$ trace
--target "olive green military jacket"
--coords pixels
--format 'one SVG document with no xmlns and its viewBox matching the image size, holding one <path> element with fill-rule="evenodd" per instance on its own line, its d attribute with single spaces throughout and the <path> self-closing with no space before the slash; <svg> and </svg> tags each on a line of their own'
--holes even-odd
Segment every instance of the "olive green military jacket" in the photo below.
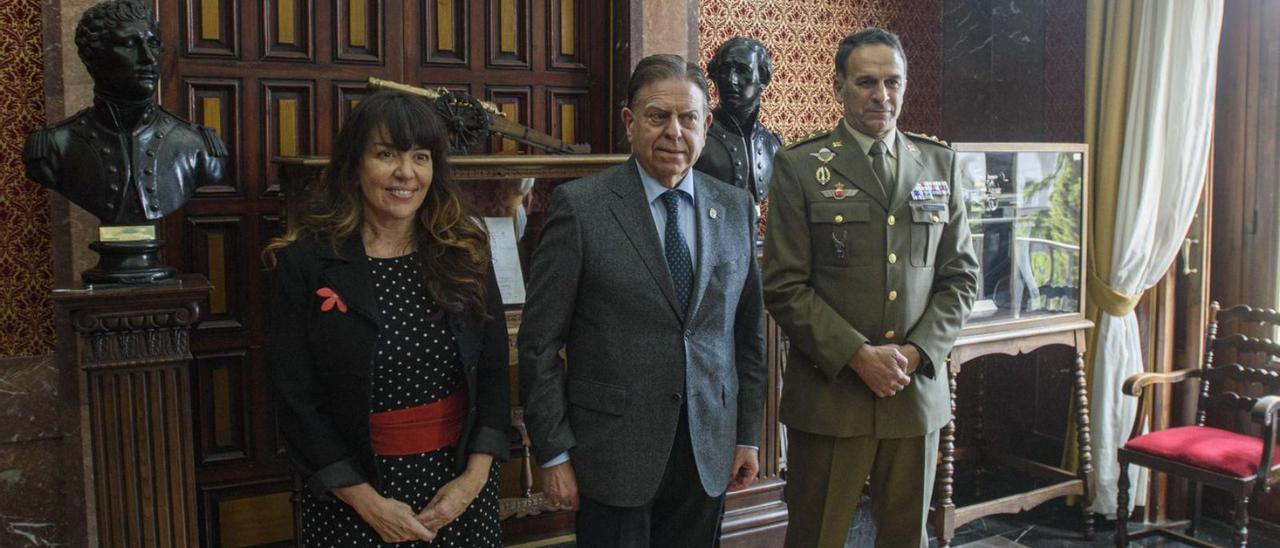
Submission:
<svg viewBox="0 0 1280 548">
<path fill-rule="evenodd" d="M 893 196 L 886 196 L 867 158 L 842 123 L 834 130 L 811 137 L 776 154 L 772 178 L 762 267 L 766 308 L 791 340 L 779 413 L 784 424 L 809 433 L 841 437 L 872 435 L 881 439 L 919 436 L 941 428 L 951 417 L 946 359 L 976 296 L 977 267 L 953 150 L 939 141 L 900 132 L 896 139 L 899 179 Z M 862 344 L 915 344 L 922 352 L 922 365 L 905 389 L 888 398 L 877 398 L 848 364 Z"/>
</svg>

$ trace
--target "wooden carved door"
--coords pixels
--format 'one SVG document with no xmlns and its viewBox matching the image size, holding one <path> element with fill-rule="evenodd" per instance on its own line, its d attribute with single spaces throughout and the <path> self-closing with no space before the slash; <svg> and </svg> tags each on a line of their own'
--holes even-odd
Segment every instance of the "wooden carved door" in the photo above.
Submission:
<svg viewBox="0 0 1280 548">
<path fill-rule="evenodd" d="M 162 222 L 166 261 L 183 271 L 204 273 L 215 286 L 202 323 L 193 335 L 193 417 L 201 542 L 206 546 L 245 546 L 289 541 L 293 536 L 292 484 L 276 435 L 265 373 L 264 351 L 271 277 L 260 258 L 263 245 L 280 231 L 280 192 L 273 158 L 328 154 L 331 139 L 348 111 L 366 93 L 364 82 L 370 76 L 418 85 L 444 86 L 498 103 L 511 118 L 570 142 L 588 142 L 597 153 L 608 151 L 610 37 L 607 31 L 588 34 L 589 29 L 610 29 L 609 4 L 584 0 L 153 0 L 167 52 L 163 57 L 161 103 L 172 112 L 218 131 L 230 152 L 230 177 L 226 185 L 201 188 L 183 212 Z M 529 153 L 515 143 L 493 138 L 480 153 Z"/>
</svg>

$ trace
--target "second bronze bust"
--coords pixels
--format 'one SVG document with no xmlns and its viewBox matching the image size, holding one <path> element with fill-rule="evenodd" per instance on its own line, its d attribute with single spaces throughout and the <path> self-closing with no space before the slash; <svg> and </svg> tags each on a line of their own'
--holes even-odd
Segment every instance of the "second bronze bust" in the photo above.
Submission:
<svg viewBox="0 0 1280 548">
<path fill-rule="evenodd" d="M 724 181 L 749 191 L 757 203 L 765 199 L 772 170 L 773 156 L 782 145 L 781 138 L 758 121 L 761 95 L 771 81 L 772 65 L 770 54 L 760 42 L 750 38 L 734 37 L 722 44 L 708 64 L 708 71 L 716 86 L 720 101 L 714 112 L 714 121 L 708 132 L 706 147 L 695 168 Z"/>
</svg>

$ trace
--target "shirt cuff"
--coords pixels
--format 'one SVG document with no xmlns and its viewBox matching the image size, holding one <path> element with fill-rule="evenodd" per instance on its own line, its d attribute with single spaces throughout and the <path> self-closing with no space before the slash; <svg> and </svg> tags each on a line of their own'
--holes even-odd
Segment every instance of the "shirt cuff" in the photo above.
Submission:
<svg viewBox="0 0 1280 548">
<path fill-rule="evenodd" d="M 735 447 L 740 448 L 745 448 L 752 449 L 758 451 L 760 447 L 752 445 L 739 444 Z"/>
<path fill-rule="evenodd" d="M 570 460 L 570 456 L 567 451 L 559 454 L 548 461 L 542 464 L 541 463 L 541 468 L 545 469 L 560 465 Z"/>
</svg>

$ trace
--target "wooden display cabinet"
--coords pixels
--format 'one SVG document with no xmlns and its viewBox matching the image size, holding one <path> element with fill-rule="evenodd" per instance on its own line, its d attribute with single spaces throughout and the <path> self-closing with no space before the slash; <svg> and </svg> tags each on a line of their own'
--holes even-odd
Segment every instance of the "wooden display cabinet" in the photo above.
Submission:
<svg viewBox="0 0 1280 548">
<path fill-rule="evenodd" d="M 1093 536 L 1092 515 L 1087 511 L 1093 474 L 1090 456 L 1090 432 L 1083 357 L 1087 330 L 1093 326 L 1084 316 L 1087 249 L 1084 236 L 1088 222 L 1087 144 L 1005 143 L 956 143 L 961 183 L 980 267 L 979 294 L 973 311 L 951 354 L 948 370 L 952 394 L 952 420 L 941 432 L 940 461 L 930 521 L 941 546 L 949 546 L 958 526 L 988 515 L 1022 512 L 1054 498 L 1073 495 L 1083 498 L 1085 536 Z M 957 375 L 977 358 L 996 354 L 1021 357 L 1051 346 L 1071 347 L 1074 356 L 1069 397 L 1080 454 L 1078 470 L 1072 471 L 979 444 L 957 448 L 957 429 L 974 429 L 980 442 L 983 423 L 957 425 Z M 957 472 L 971 472 L 991 468 L 1026 477 L 1030 489 L 957 507 L 955 487 Z M 989 394 L 978 388 L 976 405 L 983 405 L 982 399 L 1020 397 L 1024 394 Z"/>
</svg>

